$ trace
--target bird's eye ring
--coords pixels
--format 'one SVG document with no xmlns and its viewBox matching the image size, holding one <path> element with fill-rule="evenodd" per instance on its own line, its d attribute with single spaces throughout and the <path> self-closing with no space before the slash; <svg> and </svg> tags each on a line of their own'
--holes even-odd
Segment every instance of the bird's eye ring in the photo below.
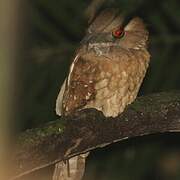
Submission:
<svg viewBox="0 0 180 180">
<path fill-rule="evenodd" d="M 124 29 L 120 28 L 117 29 L 112 32 L 113 37 L 118 38 L 120 38 L 124 36 L 124 33 L 125 35 Z"/>
</svg>

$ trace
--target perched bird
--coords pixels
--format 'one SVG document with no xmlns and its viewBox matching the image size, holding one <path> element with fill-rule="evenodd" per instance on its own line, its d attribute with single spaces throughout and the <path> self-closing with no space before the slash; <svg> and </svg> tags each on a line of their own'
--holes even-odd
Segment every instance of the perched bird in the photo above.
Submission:
<svg viewBox="0 0 180 180">
<path fill-rule="evenodd" d="M 83 40 L 82 40 L 79 48 L 77 51 L 69 71 L 69 75 L 64 82 L 61 89 L 56 102 L 56 113 L 59 115 L 67 115 L 85 108 L 95 108 L 103 113 L 107 117 L 111 116 L 114 117 L 123 112 L 123 111 L 127 105 L 133 102 L 136 97 L 144 77 L 149 64 L 150 56 L 147 50 L 148 33 L 143 22 L 140 18 L 133 18 L 127 23 L 117 10 L 113 9 L 108 9 L 101 12 L 90 25 Z M 83 175 L 85 164 L 85 160 L 87 153 L 70 159 L 68 163 L 61 162 L 56 165 L 53 180 L 80 180 Z M 67 170 L 67 165 L 69 168 L 69 173 Z"/>
</svg>

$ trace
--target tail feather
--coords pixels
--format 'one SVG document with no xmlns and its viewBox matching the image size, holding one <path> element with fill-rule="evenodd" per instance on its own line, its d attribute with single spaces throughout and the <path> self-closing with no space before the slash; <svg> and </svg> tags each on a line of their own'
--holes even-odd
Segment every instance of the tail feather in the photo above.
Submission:
<svg viewBox="0 0 180 180">
<path fill-rule="evenodd" d="M 53 180 L 81 180 L 83 176 L 85 169 L 85 163 L 86 157 L 87 157 L 89 153 L 85 153 L 74 157 L 64 162 L 63 161 L 56 164 L 53 176 Z"/>
</svg>

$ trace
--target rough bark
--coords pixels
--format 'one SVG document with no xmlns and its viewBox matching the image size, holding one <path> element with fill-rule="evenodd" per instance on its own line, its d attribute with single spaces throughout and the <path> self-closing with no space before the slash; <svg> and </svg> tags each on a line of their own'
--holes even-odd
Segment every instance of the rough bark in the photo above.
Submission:
<svg viewBox="0 0 180 180">
<path fill-rule="evenodd" d="M 105 118 L 102 113 L 94 109 L 88 109 L 77 112 L 70 116 L 61 118 L 45 125 L 39 128 L 28 130 L 19 136 L 17 143 L 13 149 L 15 149 L 14 157 L 12 161 L 13 165 L 13 172 L 11 177 L 15 179 L 23 175 L 39 169 L 56 163 L 60 161 L 85 152 L 89 151 L 98 147 L 103 147 L 109 144 L 126 139 L 131 137 L 140 136 L 157 133 L 170 132 L 180 132 L 180 92 L 176 91 L 177 92 L 163 93 L 155 94 L 137 98 L 137 100 L 132 104 L 128 106 L 122 114 L 115 118 Z"/>
</svg>

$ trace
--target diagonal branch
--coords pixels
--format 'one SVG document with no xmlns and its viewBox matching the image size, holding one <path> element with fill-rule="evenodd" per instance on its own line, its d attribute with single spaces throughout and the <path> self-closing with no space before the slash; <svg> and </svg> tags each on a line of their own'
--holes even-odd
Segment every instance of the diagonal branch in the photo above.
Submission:
<svg viewBox="0 0 180 180">
<path fill-rule="evenodd" d="M 28 130 L 19 137 L 14 155 L 13 164 L 14 165 L 12 177 L 15 179 L 23 175 L 44 167 L 51 165 L 60 161 L 96 148 L 105 146 L 112 143 L 126 139 L 131 137 L 157 133 L 170 132 L 180 132 L 180 92 L 172 92 L 168 93 L 163 93 L 155 94 L 138 98 L 134 103 L 128 106 L 122 114 L 115 118 L 105 118 L 102 113 L 94 109 L 87 109 L 76 113 L 68 117 L 61 117 L 60 119 L 47 124 L 40 128 Z"/>
</svg>

